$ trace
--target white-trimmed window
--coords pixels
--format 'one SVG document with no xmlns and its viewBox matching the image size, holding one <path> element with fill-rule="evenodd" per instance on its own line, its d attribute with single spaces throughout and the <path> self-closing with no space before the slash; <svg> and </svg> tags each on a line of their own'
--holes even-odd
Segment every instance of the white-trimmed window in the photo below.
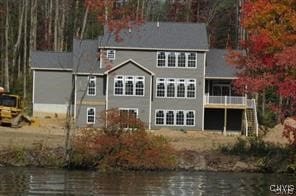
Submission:
<svg viewBox="0 0 296 196">
<path fill-rule="evenodd" d="M 87 119 L 87 124 L 95 124 L 96 113 L 96 109 L 92 107 L 88 107 L 87 110 L 87 117 L 86 115 Z"/>
<path fill-rule="evenodd" d="M 135 122 L 131 121 L 134 120 L 136 120 L 138 117 L 138 109 L 136 108 L 119 108 L 119 109 L 121 120 L 120 126 L 123 128 L 134 128 L 134 126 L 136 126 Z"/>
<path fill-rule="evenodd" d="M 176 114 L 176 125 L 184 125 L 184 118 L 185 120 L 184 115 L 184 111 L 177 111 Z"/>
<path fill-rule="evenodd" d="M 196 68 L 197 66 L 197 53 L 195 52 L 171 52 L 159 51 L 161 52 L 157 52 L 157 67 L 164 68 L 162 67 L 176 68 L 174 67 L 183 68 Z"/>
<path fill-rule="evenodd" d="M 178 54 L 178 67 L 186 67 L 186 54 L 183 52 L 182 52 Z"/>
<path fill-rule="evenodd" d="M 195 120 L 194 116 L 195 116 L 193 111 L 188 111 L 186 114 L 186 125 L 191 126 L 195 124 Z"/>
<path fill-rule="evenodd" d="M 171 98 L 191 98 L 191 99 L 196 97 L 196 80 L 194 79 L 187 79 L 169 78 L 157 78 L 156 81 L 156 97 Z"/>
<path fill-rule="evenodd" d="M 88 82 L 87 95 L 90 96 L 95 96 L 96 94 L 96 77 L 94 76 L 89 76 L 88 78 Z"/>
<path fill-rule="evenodd" d="M 118 96 L 122 95 L 121 96 L 127 95 L 125 96 L 144 96 L 145 82 L 145 77 L 143 76 L 115 76 L 114 81 L 114 95 Z"/>
<path fill-rule="evenodd" d="M 125 79 L 125 95 L 133 95 L 134 93 L 134 77 L 132 76 L 126 76 Z"/>
<path fill-rule="evenodd" d="M 156 125 L 164 125 L 165 124 L 164 121 L 165 123 L 165 118 L 164 111 L 156 111 Z"/>
<path fill-rule="evenodd" d="M 195 126 L 195 111 L 193 110 L 165 110 L 159 109 L 155 111 L 155 125 L 174 126 Z"/>
<path fill-rule="evenodd" d="M 168 79 L 167 84 L 167 97 L 175 97 L 175 79 Z"/>
<path fill-rule="evenodd" d="M 117 95 L 123 95 L 124 89 L 124 81 L 123 76 L 117 76 L 116 78 L 115 76 L 114 83 L 115 83 L 114 86 L 114 94 Z"/>
<path fill-rule="evenodd" d="M 169 125 L 174 125 L 174 119 L 175 121 L 174 115 L 174 111 L 167 111 L 166 114 L 166 124 Z"/>
<path fill-rule="evenodd" d="M 165 93 L 166 89 L 165 84 L 165 79 L 157 79 L 157 93 L 156 91 L 157 97 L 165 97 Z"/>
<path fill-rule="evenodd" d="M 186 89 L 185 84 L 185 80 L 183 79 L 179 79 L 177 82 L 177 97 L 180 98 L 184 98 L 185 96 Z"/>
<path fill-rule="evenodd" d="M 144 94 L 144 77 L 140 76 L 138 77 L 136 77 L 135 82 L 135 95 L 143 96 Z"/>
<path fill-rule="evenodd" d="M 168 60 L 167 66 L 170 67 L 175 67 L 176 65 L 176 56 L 174 52 L 170 52 L 169 54 L 168 52 L 168 58 L 167 56 Z"/>
<path fill-rule="evenodd" d="M 190 98 L 195 98 L 195 88 L 196 84 L 195 80 L 191 79 L 187 82 L 187 97 Z"/>
<path fill-rule="evenodd" d="M 157 66 L 160 67 L 165 67 L 166 65 L 166 56 L 165 52 L 157 52 Z"/>
<path fill-rule="evenodd" d="M 196 66 L 196 60 L 197 56 L 196 58 L 196 53 L 189 53 L 188 56 L 188 67 L 193 68 L 197 67 Z"/>
<path fill-rule="evenodd" d="M 110 60 L 115 60 L 116 53 L 115 50 L 107 50 L 107 58 Z"/>
</svg>

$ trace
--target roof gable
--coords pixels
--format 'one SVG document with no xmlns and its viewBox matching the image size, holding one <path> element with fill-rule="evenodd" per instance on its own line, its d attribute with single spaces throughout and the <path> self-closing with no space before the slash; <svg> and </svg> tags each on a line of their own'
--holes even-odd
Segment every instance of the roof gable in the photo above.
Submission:
<svg viewBox="0 0 296 196">
<path fill-rule="evenodd" d="M 144 71 L 150 74 L 151 75 L 155 75 L 154 73 L 140 64 L 135 61 L 131 59 L 128 60 L 123 62 L 108 70 L 103 73 L 108 74 L 128 64 L 129 63 L 131 63 Z"/>
</svg>

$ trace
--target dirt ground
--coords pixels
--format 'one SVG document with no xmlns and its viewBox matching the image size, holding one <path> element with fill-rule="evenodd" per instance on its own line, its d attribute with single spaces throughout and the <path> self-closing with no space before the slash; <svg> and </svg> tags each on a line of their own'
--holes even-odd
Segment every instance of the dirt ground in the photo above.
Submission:
<svg viewBox="0 0 296 196">
<path fill-rule="evenodd" d="M 64 145 L 64 137 L 65 133 L 64 124 L 64 120 L 55 118 L 36 118 L 33 123 L 29 127 L 28 125 L 21 128 L 0 127 L 0 149 L 5 147 L 12 146 L 25 147 L 30 146 L 35 143 L 42 143 L 46 145 L 51 147 L 62 146 Z M 152 130 L 151 132 L 152 134 L 161 135 L 165 136 L 175 148 L 179 150 L 184 149 L 198 151 L 206 151 L 215 149 L 222 145 L 233 144 L 239 136 L 237 135 L 231 135 L 225 136 L 220 133 L 216 132 L 188 131 L 186 133 L 179 131 L 174 131 L 167 129 L 162 129 L 160 130 Z M 277 126 L 268 132 L 264 139 L 266 141 L 274 143 L 285 144 L 287 143 L 286 139 L 281 136 L 283 128 L 281 125 L 277 125 Z"/>
</svg>

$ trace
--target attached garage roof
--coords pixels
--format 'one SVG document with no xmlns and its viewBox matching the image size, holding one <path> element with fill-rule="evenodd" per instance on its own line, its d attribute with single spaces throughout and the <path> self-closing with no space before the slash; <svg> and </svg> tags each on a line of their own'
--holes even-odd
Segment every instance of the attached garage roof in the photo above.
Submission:
<svg viewBox="0 0 296 196">
<path fill-rule="evenodd" d="M 32 52 L 32 69 L 36 69 L 53 70 L 60 70 L 71 71 L 72 69 L 72 53 L 70 52 L 59 52 L 41 51 L 36 51 Z"/>
</svg>

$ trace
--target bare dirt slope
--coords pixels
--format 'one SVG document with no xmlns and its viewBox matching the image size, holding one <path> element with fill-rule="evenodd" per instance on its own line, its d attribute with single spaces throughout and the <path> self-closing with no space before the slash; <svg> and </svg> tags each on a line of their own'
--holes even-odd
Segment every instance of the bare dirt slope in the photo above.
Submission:
<svg viewBox="0 0 296 196">
<path fill-rule="evenodd" d="M 60 146 L 64 146 L 64 137 L 65 133 L 64 124 L 64 120 L 56 118 L 38 118 L 29 126 L 25 126 L 21 128 L 0 127 L 0 148 L 11 146 L 16 146 L 21 147 L 26 146 L 30 146 L 35 143 L 42 143 L 46 145 L 51 147 Z M 160 130 L 155 130 L 151 131 L 152 134 L 161 135 L 165 136 L 174 147 L 179 150 L 184 149 L 198 151 L 206 151 L 215 149 L 222 145 L 232 144 L 236 141 L 238 136 L 233 135 L 231 136 L 224 136 L 220 133 L 205 132 L 197 131 L 188 131 L 185 133 L 181 131 L 174 131 L 167 129 L 162 129 Z M 264 140 L 269 142 L 282 144 L 286 144 L 287 140 L 282 137 L 283 126 L 277 125 L 276 127 L 270 130 L 264 138 Z"/>
</svg>

